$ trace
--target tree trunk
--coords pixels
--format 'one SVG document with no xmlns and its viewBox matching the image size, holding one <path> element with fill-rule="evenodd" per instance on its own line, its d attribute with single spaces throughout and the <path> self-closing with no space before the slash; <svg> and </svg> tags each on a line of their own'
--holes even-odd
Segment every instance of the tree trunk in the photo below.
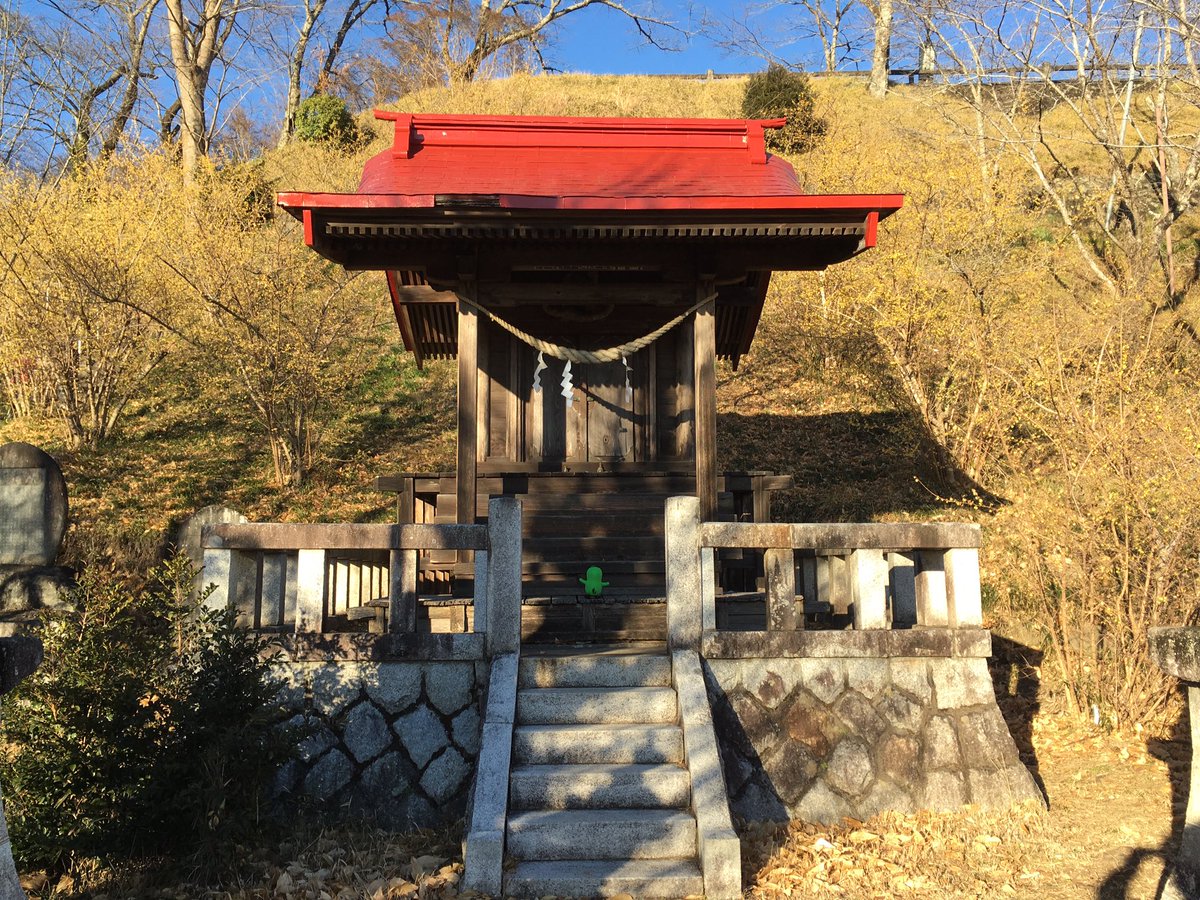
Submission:
<svg viewBox="0 0 1200 900">
<path fill-rule="evenodd" d="M 190 178 L 207 154 L 208 136 L 205 105 L 208 80 L 214 63 L 221 51 L 237 14 L 237 6 L 225 11 L 226 0 L 204 0 L 199 22 L 192 24 L 188 19 L 183 8 L 183 0 L 166 0 L 169 40 L 181 115 L 179 137 L 182 164 L 186 178 Z"/>
<path fill-rule="evenodd" d="M 888 76 L 890 64 L 890 46 L 892 35 L 893 13 L 893 0 L 877 0 L 875 7 L 874 44 L 871 73 L 867 92 L 874 98 L 884 98 L 888 88 Z"/>
<path fill-rule="evenodd" d="M 284 116 L 278 146 L 283 147 L 289 142 L 295 127 L 295 119 L 301 100 L 301 81 L 304 61 L 312 32 L 328 0 L 305 0 L 305 17 L 298 34 L 297 41 L 288 61 L 288 90 Z"/>
</svg>

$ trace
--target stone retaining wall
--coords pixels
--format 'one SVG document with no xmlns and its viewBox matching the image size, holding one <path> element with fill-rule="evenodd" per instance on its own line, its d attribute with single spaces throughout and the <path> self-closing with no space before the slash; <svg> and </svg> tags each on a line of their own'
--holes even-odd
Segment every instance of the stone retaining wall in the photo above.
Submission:
<svg viewBox="0 0 1200 900">
<path fill-rule="evenodd" d="M 339 660 L 332 662 L 289 662 L 281 664 L 285 704 L 296 713 L 287 724 L 303 731 L 298 760 L 287 763 L 277 776 L 277 791 L 286 808 L 310 808 L 332 818 L 364 819 L 391 828 L 435 825 L 463 816 L 478 754 L 486 669 L 483 663 L 469 660 L 364 662 Z"/>
<path fill-rule="evenodd" d="M 881 632 L 887 647 L 868 647 L 859 633 L 819 632 L 796 635 L 792 656 L 755 656 L 752 641 L 715 641 L 706 644 L 706 677 L 731 805 L 736 815 L 749 820 L 794 818 L 828 824 L 849 815 L 862 819 L 881 811 L 950 810 L 968 803 L 1001 808 L 1021 800 L 1042 798 L 1034 780 L 1018 759 L 1016 748 L 998 707 L 986 663 L 990 648 L 987 631 Z M 775 640 L 771 653 L 784 651 Z"/>
</svg>

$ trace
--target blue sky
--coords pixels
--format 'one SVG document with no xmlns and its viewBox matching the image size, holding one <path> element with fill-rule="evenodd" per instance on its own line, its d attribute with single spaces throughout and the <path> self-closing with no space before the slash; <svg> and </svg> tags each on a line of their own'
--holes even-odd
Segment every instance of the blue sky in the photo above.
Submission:
<svg viewBox="0 0 1200 900">
<path fill-rule="evenodd" d="M 560 22 L 550 49 L 549 61 L 562 70 L 600 74 L 704 74 L 709 68 L 718 73 L 746 73 L 764 68 L 764 61 L 745 55 L 730 55 L 703 37 L 694 37 L 677 52 L 665 52 L 647 45 L 629 20 L 613 10 L 602 7 L 590 7 L 565 18 Z M 660 18 L 674 22 L 686 29 L 697 29 L 702 10 L 682 2 L 659 2 Z M 744 7 L 746 3 L 727 0 L 714 0 L 707 6 L 713 15 L 726 16 Z"/>
</svg>

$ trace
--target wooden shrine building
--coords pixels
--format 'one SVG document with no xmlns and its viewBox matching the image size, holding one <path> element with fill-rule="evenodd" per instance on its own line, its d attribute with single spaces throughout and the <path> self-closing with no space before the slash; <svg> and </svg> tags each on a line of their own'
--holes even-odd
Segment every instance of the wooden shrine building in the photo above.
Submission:
<svg viewBox="0 0 1200 900">
<path fill-rule="evenodd" d="M 398 492 L 401 519 L 423 522 L 474 522 L 494 494 L 520 495 L 525 505 L 524 579 L 529 596 L 583 595 L 580 580 L 590 565 L 602 567 L 607 595 L 663 595 L 663 501 L 669 494 L 696 493 L 705 518 L 767 519 L 770 490 L 791 482 L 762 473 L 720 473 L 716 461 L 715 362 L 721 357 L 735 366 L 750 350 L 773 270 L 820 270 L 875 246 L 878 223 L 901 207 L 900 195 L 805 195 L 791 164 L 765 151 L 764 130 L 782 125 L 777 121 L 417 115 L 376 112 L 395 126 L 393 146 L 368 161 L 357 194 L 282 192 L 278 203 L 303 221 L 305 240 L 314 250 L 348 268 L 384 270 L 402 340 L 418 361 L 458 357 L 457 462 L 455 473 L 385 477 L 377 483 Z M 431 554 L 421 562 L 423 591 L 470 574 L 469 564 Z M 564 625 L 565 630 L 631 634 L 629 615 L 607 628 L 588 615 Z"/>
</svg>

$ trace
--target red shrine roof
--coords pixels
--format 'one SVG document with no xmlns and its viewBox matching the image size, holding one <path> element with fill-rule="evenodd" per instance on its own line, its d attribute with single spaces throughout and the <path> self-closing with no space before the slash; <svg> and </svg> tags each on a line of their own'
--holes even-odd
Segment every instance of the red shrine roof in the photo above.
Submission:
<svg viewBox="0 0 1200 900">
<path fill-rule="evenodd" d="M 376 117 L 394 123 L 393 146 L 368 160 L 357 193 L 280 192 L 277 203 L 303 222 L 306 243 L 322 255 L 351 269 L 384 269 L 405 343 L 420 359 L 455 355 L 457 290 L 468 278 L 482 302 L 500 304 L 515 322 L 528 315 L 527 330 L 559 325 L 537 320 L 538 308 L 566 303 L 637 304 L 666 319 L 693 305 L 699 277 L 716 285 L 717 352 L 735 363 L 751 346 L 772 271 L 821 270 L 875 246 L 879 222 L 902 207 L 902 195 L 806 195 L 792 165 L 766 150 L 764 131 L 784 125 L 784 120 L 589 118 L 415 114 L 376 111 Z M 587 329 L 599 341 L 601 325 Z"/>
<path fill-rule="evenodd" d="M 783 126 L 784 120 L 589 118 L 412 114 L 376 111 L 377 118 L 394 122 L 394 145 L 367 162 L 357 194 L 282 192 L 278 204 L 298 216 L 305 208 L 326 210 L 428 208 L 487 200 L 483 205 L 516 210 L 746 210 L 876 212 L 880 220 L 901 207 L 901 195 L 806 195 L 790 163 L 765 151 L 764 130 Z"/>
</svg>

